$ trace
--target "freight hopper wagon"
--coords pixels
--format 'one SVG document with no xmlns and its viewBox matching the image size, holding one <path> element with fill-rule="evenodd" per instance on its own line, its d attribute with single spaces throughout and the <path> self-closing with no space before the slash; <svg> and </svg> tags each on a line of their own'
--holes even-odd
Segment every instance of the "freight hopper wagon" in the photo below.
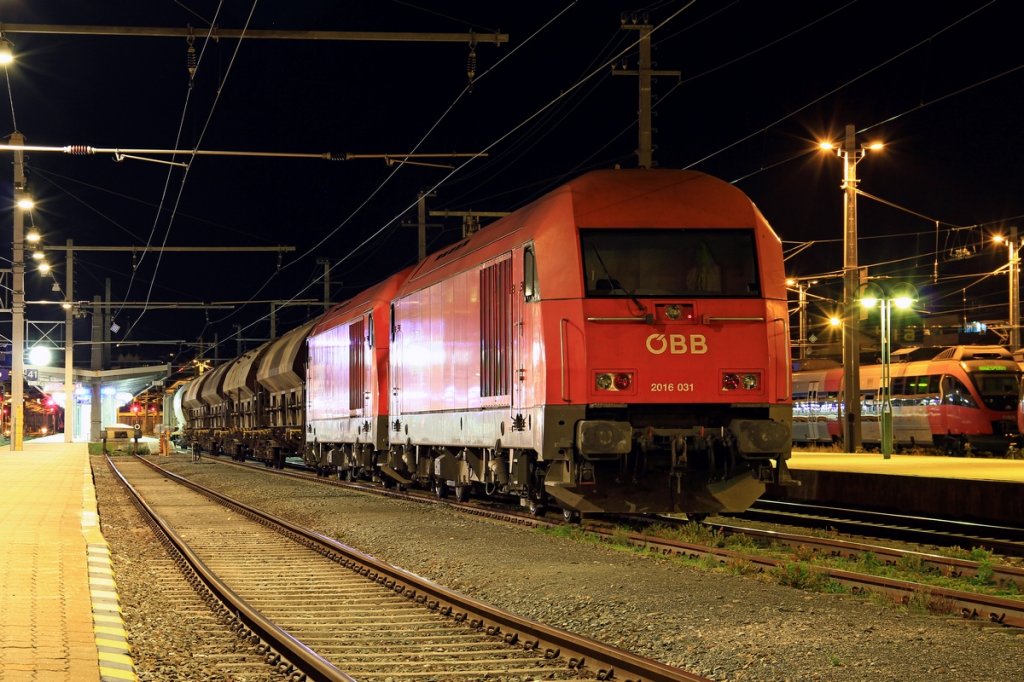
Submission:
<svg viewBox="0 0 1024 682">
<path fill-rule="evenodd" d="M 185 418 L 185 426 L 183 430 L 183 444 L 188 447 L 194 447 L 213 453 L 220 453 L 220 436 L 224 426 L 224 397 L 222 391 L 223 380 L 230 363 L 224 363 L 200 375 L 186 385 L 182 398 L 182 405 Z"/>
<path fill-rule="evenodd" d="M 683 512 L 696 515 L 745 509 L 764 491 L 766 480 L 786 481 L 785 461 L 792 452 L 789 335 L 781 242 L 746 195 L 727 183 L 696 172 L 661 170 L 616 170 L 589 173 L 421 262 L 396 292 L 389 317 L 390 365 L 389 448 L 381 470 L 398 482 L 431 485 L 439 492 L 511 493 L 534 510 L 553 503 L 570 516 L 583 512 Z"/>
<path fill-rule="evenodd" d="M 1016 410 L 1021 373 L 1011 354 L 1000 346 L 957 346 L 937 350 L 931 359 L 890 364 L 890 400 L 892 409 L 893 443 L 900 447 L 935 447 L 950 455 L 962 455 L 974 450 L 1004 454 L 1019 438 Z M 830 443 L 842 437 L 843 368 L 834 368 L 796 372 L 793 376 L 795 403 L 794 439 L 800 442 Z M 860 376 L 862 440 L 866 446 L 878 446 L 880 442 L 880 418 L 884 402 L 881 384 L 882 365 L 861 365 Z M 813 431 L 800 427 L 801 423 L 815 421 L 828 427 Z"/>
<path fill-rule="evenodd" d="M 185 390 L 182 403 L 186 413 L 185 443 L 215 454 L 228 454 L 237 459 L 252 458 L 281 469 L 287 457 L 302 457 L 304 449 L 305 409 L 306 339 L 315 322 L 309 322 L 193 380 Z"/>
</svg>

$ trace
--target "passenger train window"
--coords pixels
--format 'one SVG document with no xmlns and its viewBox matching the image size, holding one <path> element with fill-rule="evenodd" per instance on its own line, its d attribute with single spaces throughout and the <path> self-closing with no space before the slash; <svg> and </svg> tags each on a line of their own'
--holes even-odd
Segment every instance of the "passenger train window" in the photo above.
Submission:
<svg viewBox="0 0 1024 682">
<path fill-rule="evenodd" d="M 366 339 L 368 347 L 372 349 L 374 344 L 374 335 L 373 314 L 371 311 L 368 315 L 367 328 L 368 326 L 368 333 Z"/>
<path fill-rule="evenodd" d="M 967 407 L 977 407 L 976 403 L 965 385 L 957 379 L 948 375 L 942 377 L 941 387 L 942 389 L 942 402 L 943 404 Z"/>
<path fill-rule="evenodd" d="M 661 297 L 754 297 L 760 295 L 758 264 L 754 233 L 749 229 L 593 229 L 581 228 L 580 235 L 586 296 L 595 298 L 656 296 Z"/>
</svg>

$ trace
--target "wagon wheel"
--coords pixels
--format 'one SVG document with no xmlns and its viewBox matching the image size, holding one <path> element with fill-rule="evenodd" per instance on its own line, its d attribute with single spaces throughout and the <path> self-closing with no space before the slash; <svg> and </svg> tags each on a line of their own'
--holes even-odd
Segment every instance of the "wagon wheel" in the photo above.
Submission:
<svg viewBox="0 0 1024 682">
<path fill-rule="evenodd" d="M 573 524 L 581 522 L 581 516 L 579 512 L 574 510 L 568 509 L 563 509 L 562 512 L 563 518 L 566 523 Z"/>
<path fill-rule="evenodd" d="M 454 497 L 455 501 L 462 503 L 468 499 L 469 495 L 469 484 L 457 484 L 454 488 Z"/>
<path fill-rule="evenodd" d="M 539 500 L 530 497 L 528 500 L 528 510 L 532 516 L 539 517 L 544 516 L 546 509 L 545 505 Z"/>
<path fill-rule="evenodd" d="M 433 483 L 433 489 L 435 494 L 438 498 L 445 499 L 448 495 L 448 488 L 447 483 L 444 479 L 436 478 Z"/>
<path fill-rule="evenodd" d="M 708 515 L 707 513 L 688 513 L 686 514 L 688 522 L 697 523 L 702 523 L 707 519 Z"/>
</svg>

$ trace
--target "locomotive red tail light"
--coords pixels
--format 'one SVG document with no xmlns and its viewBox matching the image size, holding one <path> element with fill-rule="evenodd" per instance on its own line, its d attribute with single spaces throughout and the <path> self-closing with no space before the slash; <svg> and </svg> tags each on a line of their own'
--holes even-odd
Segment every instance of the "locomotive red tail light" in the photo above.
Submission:
<svg viewBox="0 0 1024 682">
<path fill-rule="evenodd" d="M 628 372 L 622 372 L 616 373 L 606 372 L 604 373 L 599 373 L 595 375 L 595 385 L 597 390 L 606 391 L 623 391 L 631 389 L 633 382 L 633 374 Z"/>
</svg>

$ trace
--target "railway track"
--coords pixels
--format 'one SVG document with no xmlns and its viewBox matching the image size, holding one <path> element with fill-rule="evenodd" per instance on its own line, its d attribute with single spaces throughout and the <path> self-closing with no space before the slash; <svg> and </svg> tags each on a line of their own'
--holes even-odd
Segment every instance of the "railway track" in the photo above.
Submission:
<svg viewBox="0 0 1024 682">
<path fill-rule="evenodd" d="M 738 518 L 820 529 L 832 529 L 853 534 L 949 547 L 982 547 L 1007 556 L 1024 557 L 1024 528 L 983 524 L 946 519 L 928 518 L 856 509 L 850 509 L 772 500 L 759 500 L 747 511 L 733 516 Z"/>
<path fill-rule="evenodd" d="M 235 629 L 254 644 L 274 667 L 295 679 L 351 680 L 566 679 L 617 680 L 704 680 L 699 676 L 497 610 L 381 562 L 342 544 L 261 513 L 155 467 L 143 459 L 109 463 L 191 565 L 203 589 L 231 605 L 214 607 L 231 614 Z M 182 485 L 168 485 L 168 478 Z"/>
<path fill-rule="evenodd" d="M 806 557 L 811 554 L 851 558 L 872 555 L 882 564 L 919 566 L 949 578 L 985 576 L 988 583 L 1024 593 L 1024 570 L 1015 567 L 884 547 L 871 543 L 755 529 L 712 522 L 709 527 L 725 532 L 745 535 L 763 542 L 791 547 L 797 555 Z M 855 593 L 876 592 L 905 603 L 916 600 L 935 610 L 958 613 L 961 617 L 1024 628 L 1024 601 L 896 579 L 849 570 L 816 566 L 807 569 L 826 579 L 835 581 Z M 745 564 L 758 570 L 785 572 L 794 564 L 792 558 L 778 558 L 759 553 L 738 551 L 696 543 L 681 542 L 652 535 L 642 531 L 624 534 L 620 525 L 588 519 L 581 527 L 610 543 L 625 543 L 666 555 L 709 559 L 724 564 Z M 521 514 L 490 506 L 440 500 L 428 493 L 410 493 L 355 483 L 341 482 L 295 471 L 277 471 L 241 464 L 258 470 L 329 485 L 360 489 L 373 493 L 434 504 L 448 504 L 470 513 L 520 525 L 557 526 L 563 522 Z M 639 529 L 654 524 L 681 523 L 671 518 L 639 519 Z"/>
</svg>

